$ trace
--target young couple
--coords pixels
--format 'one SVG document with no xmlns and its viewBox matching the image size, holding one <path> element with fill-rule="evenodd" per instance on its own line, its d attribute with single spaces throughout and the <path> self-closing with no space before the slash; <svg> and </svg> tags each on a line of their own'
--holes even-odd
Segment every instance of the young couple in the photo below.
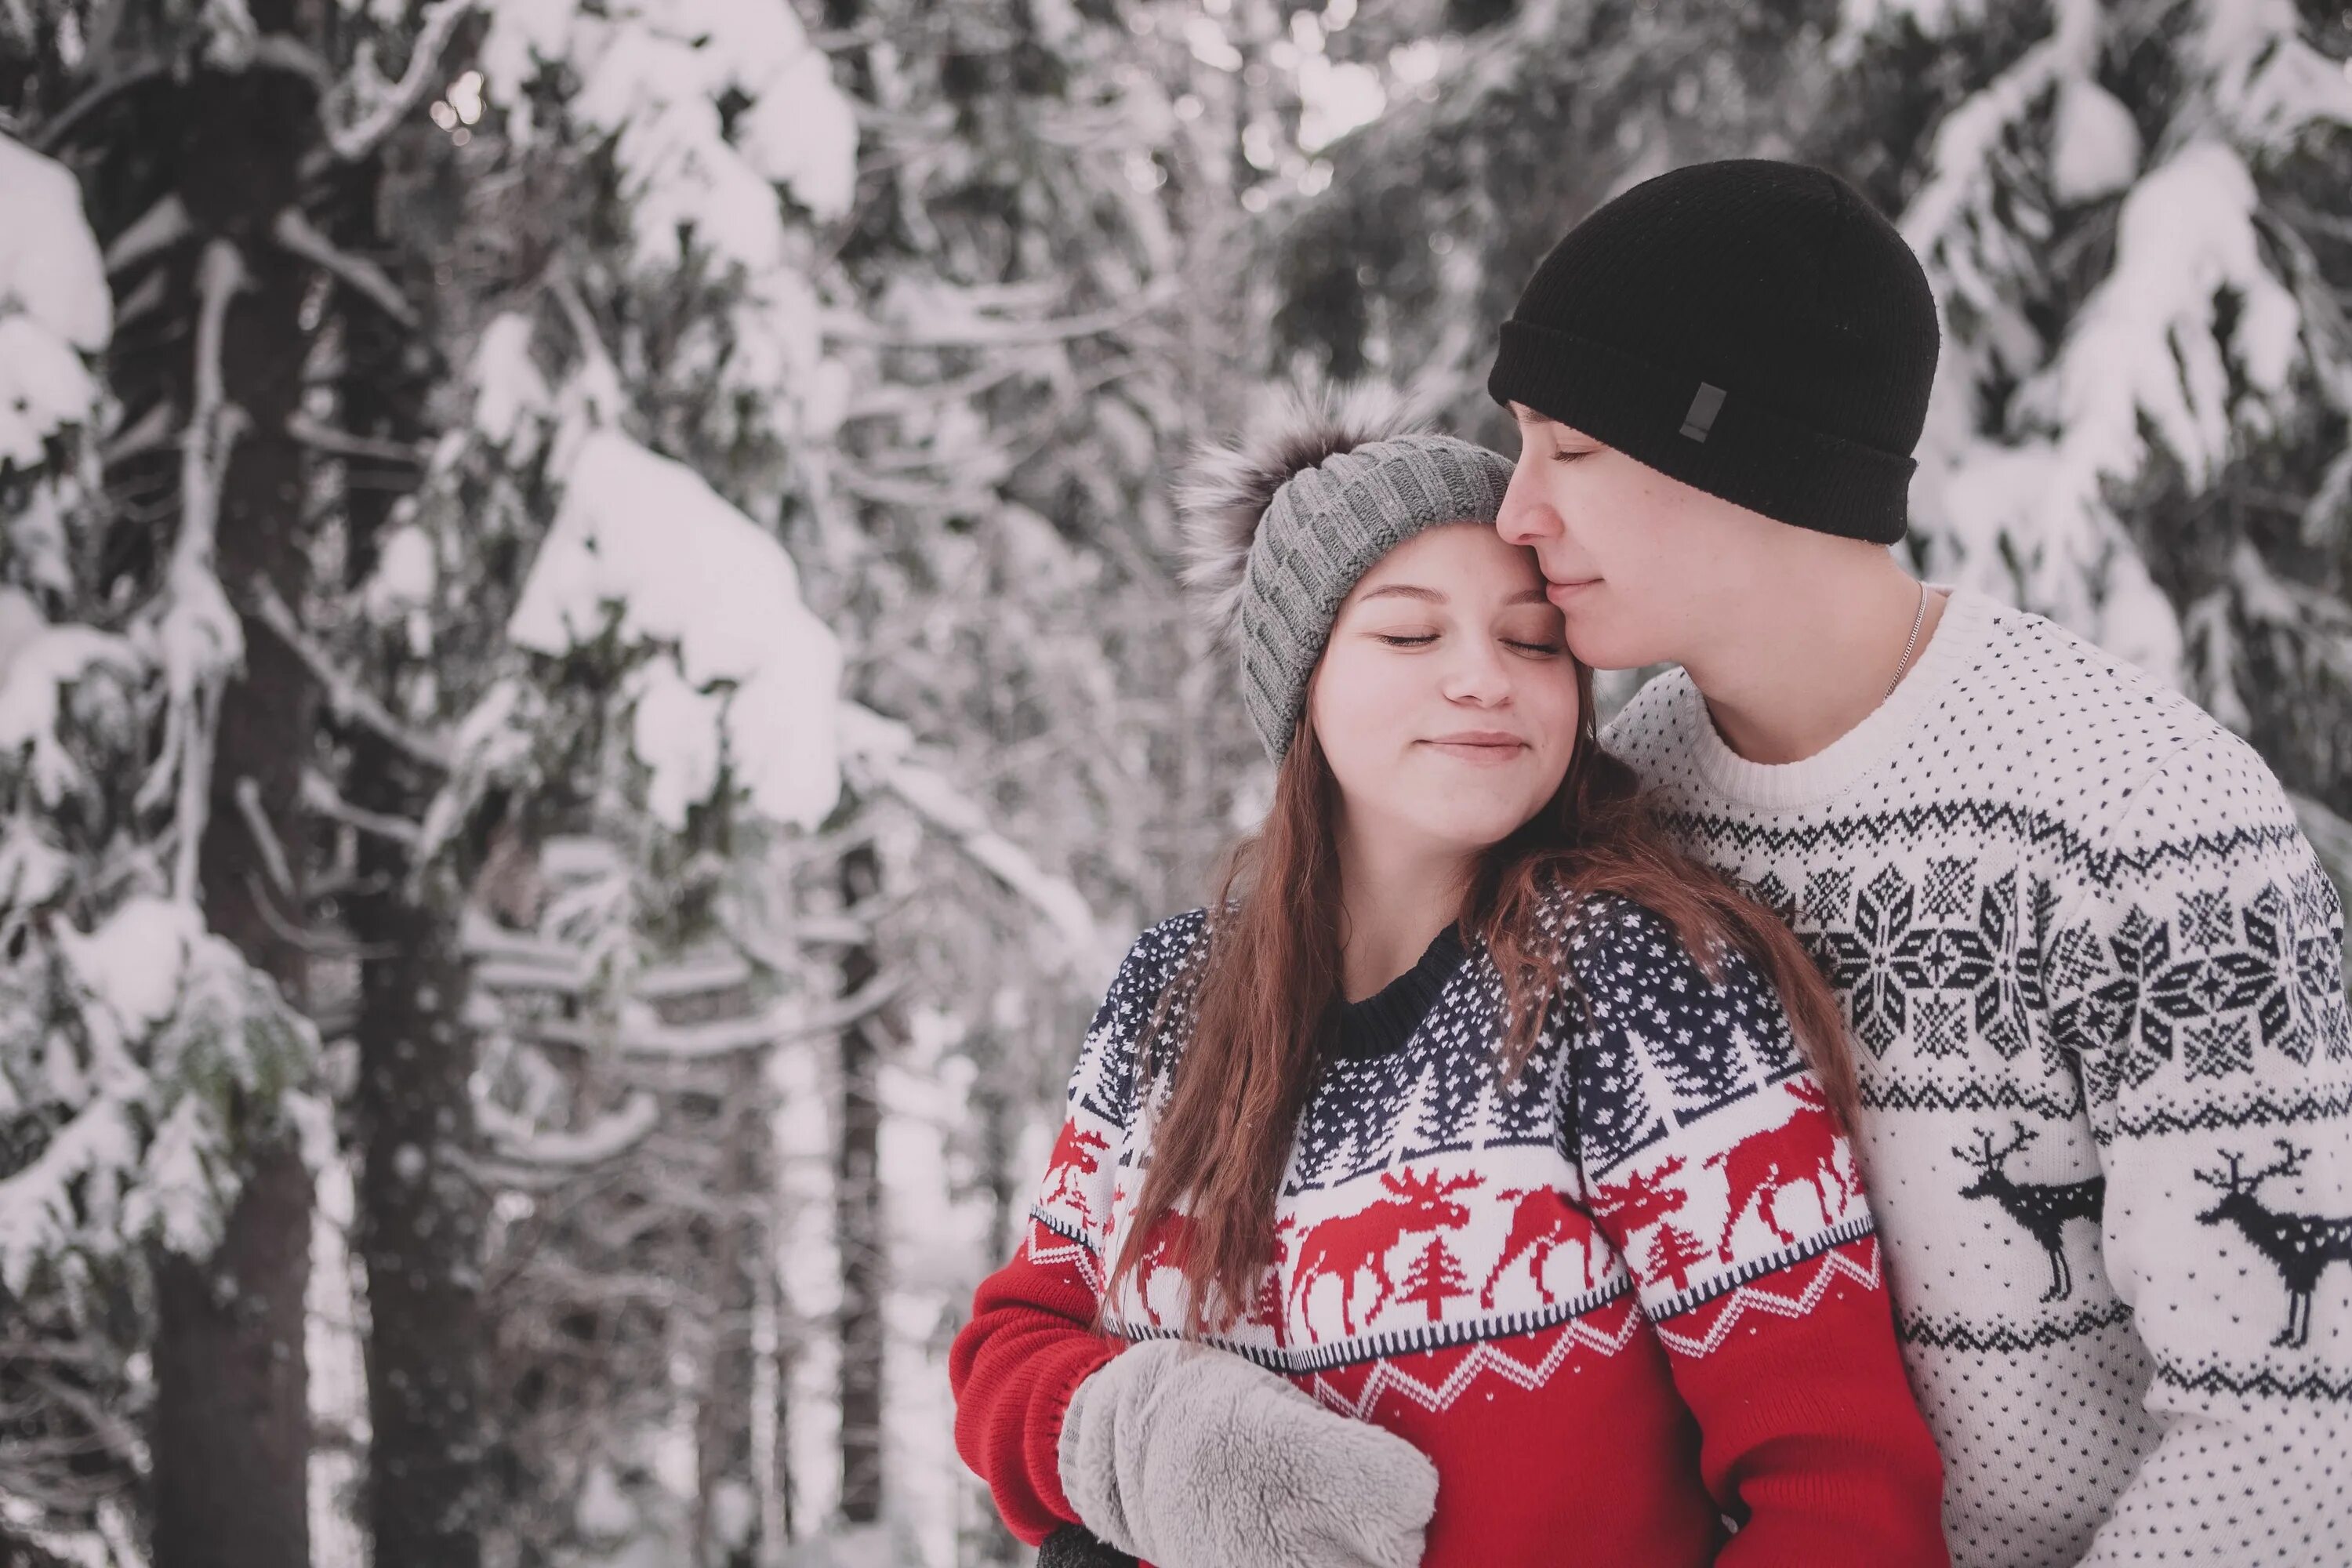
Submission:
<svg viewBox="0 0 2352 1568">
<path fill-rule="evenodd" d="M 1060 1135 L 1015 1258 L 982 1285 L 951 1355 L 959 1446 L 1016 1534 L 1067 1562 L 1129 1552 L 1162 1568 L 1515 1565 L 2352 1563 L 2352 1079 L 2339 903 L 2272 774 L 2250 750 L 2172 691 L 2031 614 L 1913 581 L 1894 558 L 1937 346 L 1935 304 L 1916 258 L 1855 193 L 1818 170 L 1739 161 L 1684 169 L 1633 188 L 1589 216 L 1544 260 L 1503 330 L 1489 388 L 1519 422 L 1517 463 L 1447 437 L 1348 416 L 1271 431 L 1213 466 L 1193 500 L 1198 582 L 1237 646 L 1244 704 L 1278 767 L 1275 805 L 1216 902 L 1143 934 L 1085 1039 Z M 1600 736 L 1589 670 L 1673 664 Z"/>
</svg>

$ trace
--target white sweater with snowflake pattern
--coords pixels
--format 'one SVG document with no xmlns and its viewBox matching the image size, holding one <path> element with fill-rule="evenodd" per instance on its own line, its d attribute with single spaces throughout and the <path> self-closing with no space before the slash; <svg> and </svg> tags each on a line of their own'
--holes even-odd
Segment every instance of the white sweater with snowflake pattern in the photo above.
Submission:
<svg viewBox="0 0 2352 1568">
<path fill-rule="evenodd" d="M 1947 1465 L 1946 1528 L 1959 1568 L 2144 1563 L 2352 1563 L 2352 1037 L 2344 988 L 2342 906 L 2274 777 L 2252 750 L 2174 691 L 2043 620 L 1962 588 L 1895 694 L 1822 753 L 1792 765 L 1756 765 L 1724 744 L 1685 672 L 1652 680 L 1609 729 L 1608 744 L 1639 770 L 1685 847 L 1750 886 L 1794 923 L 1838 988 L 1856 1040 L 1865 1108 L 1856 1146 L 1885 1246 L 1906 1363 Z"/>
</svg>

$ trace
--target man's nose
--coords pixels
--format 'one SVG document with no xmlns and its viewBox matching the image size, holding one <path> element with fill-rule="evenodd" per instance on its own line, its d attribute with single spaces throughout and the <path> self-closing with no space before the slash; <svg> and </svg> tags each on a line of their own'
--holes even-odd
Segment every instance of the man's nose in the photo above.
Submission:
<svg viewBox="0 0 2352 1568">
<path fill-rule="evenodd" d="M 1559 535 L 1561 528 L 1557 515 L 1542 499 L 1529 471 L 1530 458 L 1523 457 L 1513 471 L 1496 517 L 1496 526 L 1499 536 L 1507 543 L 1525 546 Z"/>
</svg>

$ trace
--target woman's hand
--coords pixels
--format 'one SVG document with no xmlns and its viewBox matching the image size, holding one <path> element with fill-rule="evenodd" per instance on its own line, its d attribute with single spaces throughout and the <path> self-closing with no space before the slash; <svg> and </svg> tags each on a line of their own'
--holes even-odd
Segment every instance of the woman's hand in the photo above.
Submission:
<svg viewBox="0 0 2352 1568">
<path fill-rule="evenodd" d="M 1129 1347 L 1085 1379 L 1071 1398 L 1059 1439 L 1059 1473 L 1065 1492 L 1085 1524 L 1101 1539 L 1164 1568 L 1416 1568 L 1436 1496 L 1436 1468 L 1408 1442 L 1379 1427 L 1330 1412 L 1283 1378 L 1228 1352 L 1177 1341 L 1151 1341 Z"/>
</svg>

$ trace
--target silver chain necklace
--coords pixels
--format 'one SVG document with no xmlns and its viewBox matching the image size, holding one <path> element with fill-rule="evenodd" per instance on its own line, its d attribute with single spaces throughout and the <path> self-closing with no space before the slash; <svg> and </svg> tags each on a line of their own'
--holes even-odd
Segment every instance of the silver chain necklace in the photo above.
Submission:
<svg viewBox="0 0 2352 1568">
<path fill-rule="evenodd" d="M 1924 623 L 1928 599 L 1927 584 L 1923 581 L 1920 585 L 1919 599 L 1914 623 L 1900 662 L 1881 700 L 1891 697 L 1906 673 L 1914 657 Z"/>
</svg>

